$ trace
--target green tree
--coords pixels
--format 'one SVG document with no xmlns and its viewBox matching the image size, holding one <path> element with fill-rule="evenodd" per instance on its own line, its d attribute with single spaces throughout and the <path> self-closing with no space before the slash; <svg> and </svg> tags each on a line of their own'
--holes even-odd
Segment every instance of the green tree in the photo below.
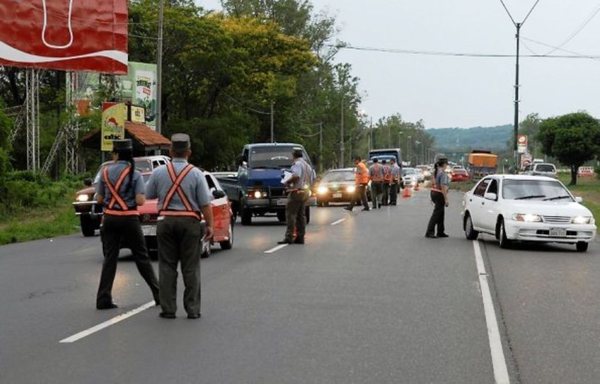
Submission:
<svg viewBox="0 0 600 384">
<path fill-rule="evenodd" d="M 540 125 L 538 134 L 536 139 L 542 142 L 542 151 L 547 155 L 555 157 L 563 164 L 569 166 L 571 173 L 571 180 L 570 185 L 576 185 L 577 181 L 577 171 L 579 166 L 592 159 L 599 150 L 600 142 L 600 124 L 597 119 L 584 112 L 577 112 L 544 120 Z"/>
<path fill-rule="evenodd" d="M 0 179 L 4 177 L 8 171 L 10 166 L 9 159 L 10 148 L 11 146 L 9 140 L 11 129 L 12 121 L 3 113 L 3 108 L 4 104 L 0 98 Z"/>
</svg>

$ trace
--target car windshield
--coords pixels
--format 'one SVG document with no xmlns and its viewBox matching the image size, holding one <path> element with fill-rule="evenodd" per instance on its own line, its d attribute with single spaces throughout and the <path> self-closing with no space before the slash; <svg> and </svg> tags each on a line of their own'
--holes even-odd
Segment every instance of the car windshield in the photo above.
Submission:
<svg viewBox="0 0 600 384">
<path fill-rule="evenodd" d="M 250 152 L 249 159 L 249 164 L 251 168 L 274 168 L 278 169 L 283 168 L 289 168 L 292 164 L 293 161 L 292 154 L 293 149 L 300 149 L 290 146 L 264 147 L 253 147 Z"/>
<path fill-rule="evenodd" d="M 402 170 L 402 174 L 403 176 L 416 174 L 416 170 L 413 168 L 403 168 Z"/>
<path fill-rule="evenodd" d="M 332 171 L 334 172 L 329 172 L 324 175 L 322 179 L 322 182 L 337 182 L 354 181 L 354 173 L 351 171 Z"/>
<path fill-rule="evenodd" d="M 539 172 L 554 172 L 555 170 L 554 166 L 550 164 L 538 164 L 535 169 Z"/>
<path fill-rule="evenodd" d="M 557 181 L 545 180 L 504 180 L 502 190 L 503 198 L 507 200 L 524 200 L 529 199 L 552 200 L 573 200 L 567 189 L 562 184 Z"/>
</svg>

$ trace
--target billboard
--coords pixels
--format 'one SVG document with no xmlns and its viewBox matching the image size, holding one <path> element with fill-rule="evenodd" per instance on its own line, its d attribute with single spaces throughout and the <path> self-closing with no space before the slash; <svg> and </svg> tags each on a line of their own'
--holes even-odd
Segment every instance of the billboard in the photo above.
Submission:
<svg viewBox="0 0 600 384">
<path fill-rule="evenodd" d="M 127 48 L 128 11 L 126 0 L 0 0 L 0 13 L 2 20 L 0 31 L 0 65 L 62 70 L 89 71 L 118 74 L 126 74 L 128 61 Z"/>
<path fill-rule="evenodd" d="M 528 137 L 527 135 L 519 134 L 518 136 L 517 143 L 517 147 L 518 153 L 527 153 L 528 141 Z"/>
<path fill-rule="evenodd" d="M 125 122 L 127 119 L 127 106 L 123 103 L 104 102 L 102 106 L 102 116 L 101 139 L 101 151 L 112 151 L 113 145 L 113 140 L 121 139 L 125 139 Z"/>
</svg>

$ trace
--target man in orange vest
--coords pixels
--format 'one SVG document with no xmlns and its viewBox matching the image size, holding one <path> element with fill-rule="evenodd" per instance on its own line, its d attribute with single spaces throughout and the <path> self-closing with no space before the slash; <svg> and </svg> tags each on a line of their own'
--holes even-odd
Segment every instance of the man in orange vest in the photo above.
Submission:
<svg viewBox="0 0 600 384">
<path fill-rule="evenodd" d="M 367 198 L 366 191 L 369 181 L 369 172 L 366 166 L 362 161 L 361 156 L 356 156 L 354 160 L 355 168 L 355 184 L 356 188 L 355 192 L 354 197 L 351 201 L 349 206 L 344 208 L 349 211 L 352 211 L 354 206 L 356 202 L 361 201 L 363 206 L 363 211 L 370 211 Z"/>
<path fill-rule="evenodd" d="M 160 317 L 171 319 L 176 318 L 177 270 L 179 262 L 185 287 L 183 302 L 188 319 L 200 319 L 200 301 L 201 297 L 200 276 L 200 258 L 202 241 L 210 239 L 213 234 L 213 219 L 210 194 L 205 176 L 201 170 L 188 163 L 188 159 L 191 154 L 190 137 L 186 134 L 174 134 L 171 138 L 171 162 L 157 168 L 153 172 L 147 185 L 147 198 L 158 198 L 159 214 L 157 228 L 159 267 L 160 301 L 162 309 Z M 205 220 L 205 230 L 201 221 Z"/>
</svg>

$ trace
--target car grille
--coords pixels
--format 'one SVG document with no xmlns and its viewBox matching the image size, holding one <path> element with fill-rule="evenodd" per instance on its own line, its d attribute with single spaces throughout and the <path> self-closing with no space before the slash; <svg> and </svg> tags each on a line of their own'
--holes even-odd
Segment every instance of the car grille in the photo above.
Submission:
<svg viewBox="0 0 600 384">
<path fill-rule="evenodd" d="M 571 221 L 571 217 L 567 216 L 543 216 L 543 221 L 547 223 L 566 224 L 570 223 Z"/>
<path fill-rule="evenodd" d="M 271 198 L 286 197 L 286 195 L 285 191 L 283 187 L 271 187 L 269 188 L 270 196 Z"/>
</svg>

